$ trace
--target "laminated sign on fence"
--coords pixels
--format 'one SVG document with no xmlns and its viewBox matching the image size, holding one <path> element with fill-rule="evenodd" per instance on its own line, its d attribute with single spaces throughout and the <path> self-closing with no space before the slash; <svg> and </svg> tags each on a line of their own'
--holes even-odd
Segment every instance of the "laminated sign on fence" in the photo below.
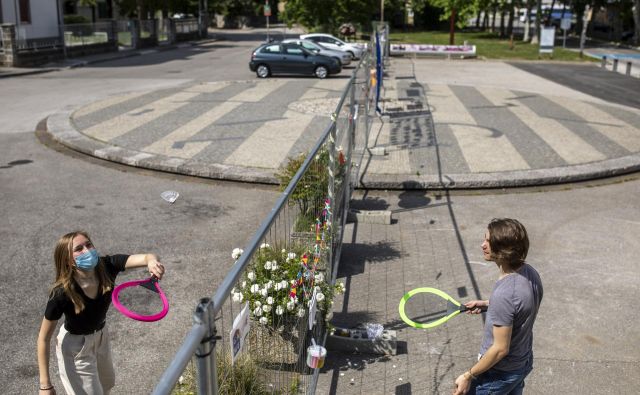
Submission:
<svg viewBox="0 0 640 395">
<path fill-rule="evenodd" d="M 250 328 L 249 311 L 249 303 L 246 303 L 244 307 L 235 319 L 234 319 L 232 328 L 230 332 L 230 337 L 231 353 L 232 363 L 234 363 L 238 355 L 240 355 L 244 347 L 244 344 Z"/>
</svg>

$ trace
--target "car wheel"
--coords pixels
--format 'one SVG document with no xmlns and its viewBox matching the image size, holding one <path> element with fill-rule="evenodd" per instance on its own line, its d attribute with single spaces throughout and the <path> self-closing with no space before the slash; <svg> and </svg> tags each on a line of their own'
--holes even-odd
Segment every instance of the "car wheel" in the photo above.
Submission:
<svg viewBox="0 0 640 395">
<path fill-rule="evenodd" d="M 261 64 L 260 66 L 259 64 L 256 70 L 256 73 L 259 78 L 265 78 L 269 77 L 271 72 L 270 71 L 269 67 L 267 65 Z"/>
<path fill-rule="evenodd" d="M 322 66 L 318 66 L 315 70 L 315 76 L 321 79 L 323 79 L 327 77 L 328 75 L 328 71 L 326 67 L 321 65 Z"/>
</svg>

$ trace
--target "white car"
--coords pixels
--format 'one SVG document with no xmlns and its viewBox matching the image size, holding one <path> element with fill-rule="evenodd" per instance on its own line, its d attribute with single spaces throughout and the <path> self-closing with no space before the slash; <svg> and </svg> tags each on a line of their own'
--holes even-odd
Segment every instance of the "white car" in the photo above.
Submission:
<svg viewBox="0 0 640 395">
<path fill-rule="evenodd" d="M 328 34 L 318 33 L 308 34 L 300 35 L 300 39 L 309 40 L 320 44 L 328 48 L 342 51 L 347 52 L 351 54 L 352 58 L 357 59 L 361 58 L 362 55 L 365 50 L 365 46 L 361 44 L 349 43 L 343 41 L 333 36 Z"/>
<path fill-rule="evenodd" d="M 327 48 L 322 45 L 309 40 L 293 39 L 287 39 L 282 41 L 282 43 L 287 43 L 291 42 L 299 45 L 306 49 L 318 54 L 331 57 L 336 59 L 340 62 L 343 67 L 350 64 L 352 59 L 351 54 L 346 52 Z"/>
</svg>

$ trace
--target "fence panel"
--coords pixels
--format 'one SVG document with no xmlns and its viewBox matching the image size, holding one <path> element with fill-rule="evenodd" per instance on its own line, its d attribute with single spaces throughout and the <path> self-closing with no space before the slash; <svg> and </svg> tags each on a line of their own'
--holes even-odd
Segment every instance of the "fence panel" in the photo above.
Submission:
<svg viewBox="0 0 640 395">
<path fill-rule="evenodd" d="M 314 394 L 318 371 L 307 366 L 307 348 L 314 343 L 324 344 L 334 295 L 344 290 L 343 286 L 335 282 L 340 254 L 342 234 L 354 181 L 352 162 L 357 160 L 355 153 L 364 151 L 363 147 L 356 147 L 357 133 L 366 133 L 358 124 L 369 125 L 366 112 L 359 110 L 366 108 L 369 98 L 368 78 L 370 62 L 368 53 L 363 58 L 354 72 L 325 131 L 308 155 L 291 159 L 279 174 L 279 178 L 286 187 L 272 210 L 243 251 L 237 249 L 229 253 L 236 263 L 217 289 L 213 299 L 203 300 L 196 311 L 192 330 L 154 390 L 153 394 L 168 394 L 175 389 L 186 393 L 194 389 L 176 387 L 176 382 L 190 362 L 190 356 L 195 354 L 190 370 L 198 367 L 197 381 L 200 394 L 243 394 L 247 393 Z M 250 329 L 245 334 L 234 322 L 245 308 Z M 207 326 L 214 316 L 216 325 Z M 243 352 L 236 354 L 242 346 Z"/>
<path fill-rule="evenodd" d="M 132 39 L 132 34 L 133 24 L 128 20 L 117 20 L 116 23 L 116 35 L 119 46 L 128 47 L 132 47 L 133 44 Z"/>
<path fill-rule="evenodd" d="M 177 34 L 183 34 L 196 33 L 199 31 L 198 26 L 198 19 L 192 18 L 187 19 L 175 19 L 176 31 Z"/>
<path fill-rule="evenodd" d="M 72 24 L 64 25 L 64 42 L 67 47 L 86 46 L 100 44 L 105 44 L 115 40 L 115 34 L 113 30 L 113 26 L 111 22 L 97 22 L 90 24 Z"/>
</svg>

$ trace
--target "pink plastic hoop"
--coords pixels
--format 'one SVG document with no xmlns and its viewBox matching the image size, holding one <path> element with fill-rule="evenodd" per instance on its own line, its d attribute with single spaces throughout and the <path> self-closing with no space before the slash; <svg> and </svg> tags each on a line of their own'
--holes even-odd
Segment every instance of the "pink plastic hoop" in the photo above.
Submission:
<svg viewBox="0 0 640 395">
<path fill-rule="evenodd" d="M 160 287 L 157 281 L 153 281 L 155 287 L 158 292 L 163 304 L 163 308 L 161 312 L 153 315 L 142 315 L 129 310 L 119 302 L 118 297 L 121 290 L 128 287 L 137 286 L 144 283 L 152 281 L 155 277 L 143 280 L 134 280 L 123 283 L 115 287 L 112 294 L 112 301 L 116 309 L 117 309 L 123 314 L 128 317 L 139 321 L 150 322 L 157 321 L 163 318 L 167 315 L 169 308 L 169 303 L 164 293 Z"/>
</svg>

